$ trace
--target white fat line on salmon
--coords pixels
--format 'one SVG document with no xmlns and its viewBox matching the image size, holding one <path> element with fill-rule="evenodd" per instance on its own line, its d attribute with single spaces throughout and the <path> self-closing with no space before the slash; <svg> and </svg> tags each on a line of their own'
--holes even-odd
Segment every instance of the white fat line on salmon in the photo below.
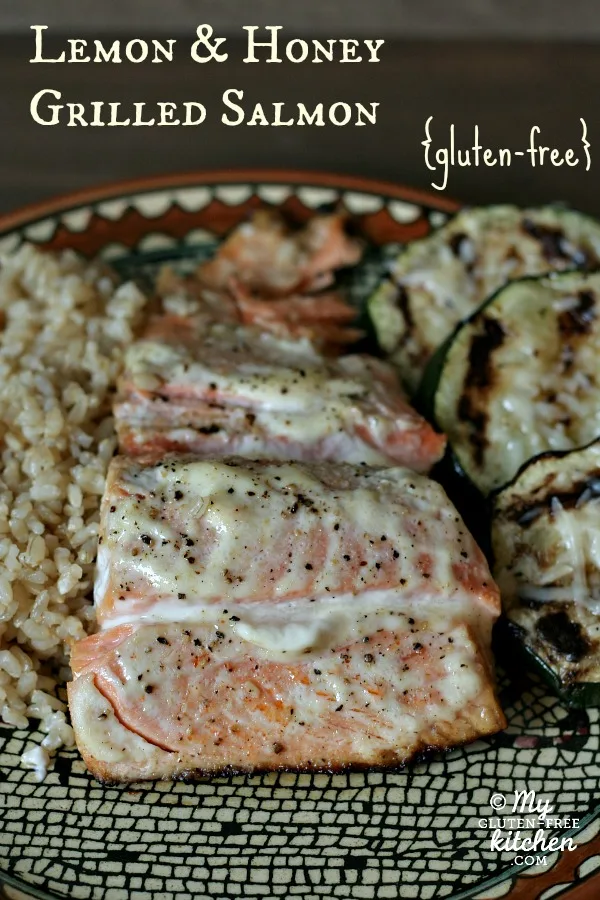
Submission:
<svg viewBox="0 0 600 900">
<path fill-rule="evenodd" d="M 483 619 L 471 596 L 459 590 L 448 596 L 419 595 L 407 598 L 403 591 L 390 589 L 278 602 L 246 602 L 223 600 L 217 603 L 200 603 L 192 605 L 172 598 L 157 601 L 148 612 L 136 617 L 125 615 L 113 618 L 101 629 L 107 631 L 124 624 L 148 625 L 153 624 L 212 624 L 217 629 L 226 633 L 230 631 L 236 636 L 285 660 L 312 652 L 320 652 L 367 638 L 379 630 L 402 632 L 414 630 L 416 650 L 420 650 L 418 634 L 422 628 L 442 633 L 459 623 L 468 621 L 477 632 Z"/>
</svg>

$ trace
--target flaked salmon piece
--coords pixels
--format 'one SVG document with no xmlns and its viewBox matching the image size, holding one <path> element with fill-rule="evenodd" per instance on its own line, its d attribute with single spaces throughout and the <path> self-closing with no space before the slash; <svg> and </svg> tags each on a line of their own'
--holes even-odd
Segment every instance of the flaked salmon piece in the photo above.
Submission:
<svg viewBox="0 0 600 900">
<path fill-rule="evenodd" d="M 362 254 L 362 244 L 346 234 L 345 227 L 348 217 L 342 214 L 314 216 L 303 228 L 292 229 L 278 212 L 263 209 L 256 212 L 251 220 L 238 226 L 219 247 L 214 257 L 199 267 L 196 276 L 202 285 L 215 289 L 228 289 L 232 279 L 251 292 L 263 297 L 280 297 L 295 293 L 308 293 L 320 290 L 332 283 L 334 270 L 358 263 Z"/>
<path fill-rule="evenodd" d="M 164 624 L 122 626 L 82 640 L 74 647 L 72 662 L 74 680 L 68 686 L 70 711 L 78 747 L 90 771 L 101 780 L 110 782 L 187 777 L 225 772 L 283 769 L 336 771 L 347 768 L 399 766 L 423 751 L 446 749 L 495 732 L 506 726 L 496 699 L 485 654 L 481 650 L 478 634 L 463 616 L 442 606 L 423 604 L 418 618 L 399 610 L 389 613 L 385 604 L 371 610 L 355 633 L 322 649 L 287 655 L 239 637 L 236 621 L 223 624 Z"/>
<path fill-rule="evenodd" d="M 258 296 L 232 276 L 227 289 L 210 289 L 203 286 L 193 277 L 178 274 L 166 266 L 158 277 L 157 288 L 165 312 L 181 315 L 181 309 L 194 316 L 196 329 L 216 322 L 249 325 L 283 338 L 308 338 L 317 349 L 330 356 L 339 354 L 341 350 L 364 337 L 364 332 L 352 324 L 357 318 L 358 311 L 344 297 L 340 291 L 331 290 L 317 294 L 293 294 L 276 298 Z"/>
<path fill-rule="evenodd" d="M 383 361 L 361 354 L 351 354 L 335 359 L 324 358 L 308 340 L 278 338 L 254 328 L 169 315 L 152 321 L 144 337 L 128 349 L 114 409 L 121 450 L 129 454 L 162 454 L 169 451 L 192 452 L 204 456 L 228 454 L 279 459 L 310 459 L 405 465 L 422 472 L 429 471 L 444 453 L 445 440 L 409 405 L 393 368 Z"/>
<path fill-rule="evenodd" d="M 252 325 L 276 335 L 289 338 L 308 338 L 320 349 L 329 354 L 338 354 L 341 348 L 359 340 L 364 335 L 361 330 L 349 325 L 357 318 L 357 310 L 338 292 L 313 293 L 333 283 L 335 269 L 358 262 L 362 253 L 361 244 L 344 233 L 347 216 L 340 214 L 314 217 L 302 228 L 291 229 L 280 214 L 273 211 L 259 210 L 250 221 L 237 227 L 221 245 L 213 258 L 199 267 L 193 276 L 183 277 L 167 267 L 161 273 L 157 282 L 157 289 L 166 310 L 173 306 L 173 297 L 188 300 L 201 323 L 224 322 Z"/>
<path fill-rule="evenodd" d="M 426 596 L 447 607 L 463 604 L 467 597 L 474 617 L 478 610 L 487 622 L 499 614 L 499 598 L 484 557 L 438 483 L 404 468 L 375 469 L 361 466 L 249 461 L 237 458 L 211 460 L 174 456 L 157 461 L 120 457 L 112 461 L 102 502 L 95 599 L 98 620 L 102 628 L 121 623 L 153 620 L 190 621 L 213 615 L 215 608 L 237 602 L 250 606 L 265 602 L 271 607 L 309 597 L 315 605 L 321 598 L 339 598 L 342 605 L 354 596 L 393 589 L 406 605 Z"/>
<path fill-rule="evenodd" d="M 338 292 L 333 291 L 316 295 L 291 295 L 285 298 L 267 300 L 252 295 L 241 285 L 233 281 L 231 287 L 231 293 L 235 301 L 241 322 L 282 337 L 306 338 L 327 353 L 334 353 L 344 346 L 355 343 L 364 336 L 364 331 L 348 326 L 356 319 L 357 313 L 356 309 L 346 302 Z"/>
</svg>

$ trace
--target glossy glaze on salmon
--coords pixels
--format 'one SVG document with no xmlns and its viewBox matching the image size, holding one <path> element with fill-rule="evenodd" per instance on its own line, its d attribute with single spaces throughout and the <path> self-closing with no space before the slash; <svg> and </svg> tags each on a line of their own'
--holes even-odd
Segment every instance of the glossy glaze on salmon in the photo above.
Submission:
<svg viewBox="0 0 600 900">
<path fill-rule="evenodd" d="M 449 747 L 498 730 L 505 724 L 494 694 L 490 652 L 491 627 L 499 613 L 499 597 L 482 554 L 438 484 L 407 469 L 171 457 L 158 462 L 119 458 L 113 462 L 103 503 L 96 594 L 101 633 L 74 645 L 72 657 L 74 680 L 69 687 L 70 708 L 78 745 L 92 772 L 105 781 L 178 776 L 209 772 L 279 768 L 312 769 L 398 765 L 424 749 Z"/>
<path fill-rule="evenodd" d="M 102 505 L 95 601 L 99 623 L 104 627 L 118 623 L 152 619 L 187 621 L 198 617 L 201 607 L 236 602 L 267 604 L 395 589 L 406 603 L 427 594 L 447 605 L 468 596 L 475 610 L 481 606 L 487 614 L 496 614 L 498 597 L 482 553 L 438 484 L 405 468 L 374 469 L 361 466 L 244 461 L 239 459 L 201 460 L 194 457 L 169 457 L 155 463 L 118 457 L 111 463 Z"/>
<path fill-rule="evenodd" d="M 400 611 L 379 618 L 376 607 L 362 637 L 289 659 L 237 637 L 231 621 L 217 628 L 206 625 L 163 625 L 121 626 L 79 642 L 72 656 L 74 680 L 69 686 L 69 704 L 79 747 L 91 772 L 106 782 L 182 777 L 220 772 L 290 769 L 335 771 L 349 767 L 387 767 L 400 765 L 419 752 L 455 746 L 501 729 L 505 722 L 494 695 L 487 664 L 472 629 L 443 612 L 443 607 L 435 607 L 416 618 Z"/>
<path fill-rule="evenodd" d="M 428 471 L 443 455 L 446 440 L 409 406 L 395 373 L 388 364 L 367 355 L 353 354 L 333 359 L 322 356 L 308 340 L 287 339 L 229 322 L 209 323 L 203 318 L 186 318 L 169 315 L 153 321 L 144 337 L 129 348 L 115 406 L 116 422 L 122 453 L 160 455 L 169 451 L 192 452 L 205 457 L 228 454 L 279 459 L 328 460 L 372 464 L 401 464 L 422 472 Z"/>
</svg>

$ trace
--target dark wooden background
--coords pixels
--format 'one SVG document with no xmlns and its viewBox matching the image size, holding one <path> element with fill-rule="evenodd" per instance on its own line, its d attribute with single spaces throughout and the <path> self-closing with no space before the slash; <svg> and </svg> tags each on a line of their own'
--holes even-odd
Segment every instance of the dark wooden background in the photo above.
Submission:
<svg viewBox="0 0 600 900">
<path fill-rule="evenodd" d="M 388 38 L 495 38 L 580 40 L 587 41 L 600 38 L 600 18 L 597 0 L 445 0 L 166 0 L 21 0 L 0 0 L 0 32 L 21 33 L 34 23 L 45 23 L 52 29 L 82 37 L 104 31 L 135 36 L 152 31 L 166 35 L 179 31 L 192 34 L 199 23 L 209 22 L 219 34 L 240 34 L 240 25 L 278 24 L 292 32 L 331 37 L 347 37 L 357 33 Z"/>
<path fill-rule="evenodd" d="M 79 187 L 152 173 L 219 167 L 293 167 L 362 174 L 427 188 L 433 176 L 425 167 L 422 144 L 425 119 L 433 114 L 436 143 L 441 143 L 450 123 L 455 123 L 460 146 L 472 144 L 474 123 L 479 125 L 483 145 L 525 150 L 531 125 L 541 126 L 543 144 L 580 150 L 580 117 L 587 119 L 592 158 L 592 169 L 545 166 L 532 169 L 523 157 L 508 168 L 458 168 L 451 172 L 446 193 L 473 204 L 506 201 L 537 204 L 560 199 L 600 216 L 600 124 L 597 114 L 600 92 L 600 48 L 592 42 L 497 42 L 483 39 L 430 41 L 388 39 L 378 65 L 301 64 L 242 65 L 243 47 L 230 41 L 228 63 L 207 66 L 193 64 L 184 51 L 169 65 L 29 65 L 33 44 L 25 29 L 0 37 L 0 212 Z M 208 107 L 207 123 L 197 128 L 78 128 L 38 126 L 30 118 L 29 101 L 38 90 L 51 87 L 62 92 L 64 101 L 85 102 L 93 99 L 122 102 L 197 99 Z M 364 128 L 228 127 L 220 123 L 222 94 L 229 87 L 244 89 L 248 101 L 325 102 L 361 100 L 381 102 L 377 126 Z M 49 51 L 63 49 L 64 41 L 56 38 Z M 77 28 L 82 36 L 99 37 L 98 32 Z M 181 51 L 191 44 L 189 31 L 182 39 Z M 369 35 L 382 36 L 374 28 Z"/>
</svg>

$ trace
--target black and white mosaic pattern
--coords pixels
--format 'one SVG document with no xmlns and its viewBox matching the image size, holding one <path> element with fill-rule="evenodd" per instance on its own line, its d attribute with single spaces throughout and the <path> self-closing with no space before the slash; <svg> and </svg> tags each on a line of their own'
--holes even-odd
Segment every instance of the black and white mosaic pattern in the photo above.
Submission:
<svg viewBox="0 0 600 900">
<path fill-rule="evenodd" d="M 598 711 L 567 712 L 534 681 L 517 688 L 504 684 L 501 698 L 510 722 L 507 733 L 393 773 L 283 774 L 205 779 L 193 784 L 167 783 L 105 788 L 90 778 L 76 752 L 61 753 L 44 783 L 37 784 L 32 773 L 19 768 L 19 758 L 29 734 L 0 729 L 0 872 L 51 895 L 94 900 L 186 900 L 190 897 L 325 898 L 384 898 L 501 897 L 511 881 L 485 889 L 491 878 L 502 873 L 510 877 L 515 853 L 490 851 L 490 833 L 479 827 L 478 820 L 494 814 L 488 802 L 493 792 L 508 794 L 526 787 L 554 800 L 556 815 L 585 817 L 600 801 L 598 761 Z"/>
</svg>

